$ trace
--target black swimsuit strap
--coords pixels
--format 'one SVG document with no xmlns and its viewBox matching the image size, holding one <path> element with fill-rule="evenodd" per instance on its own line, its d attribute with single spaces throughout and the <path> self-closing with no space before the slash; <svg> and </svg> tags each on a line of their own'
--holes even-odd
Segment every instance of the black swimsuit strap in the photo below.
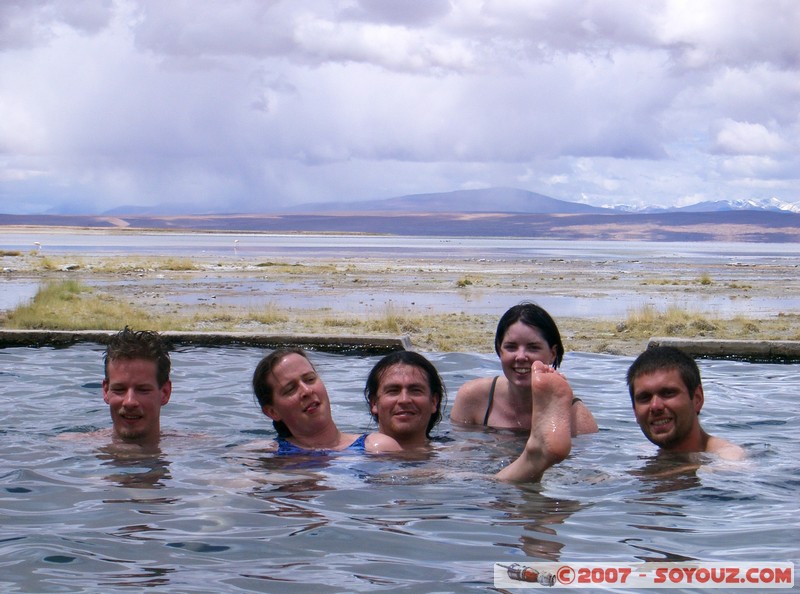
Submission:
<svg viewBox="0 0 800 594">
<path fill-rule="evenodd" d="M 499 376 L 494 376 L 490 389 L 488 398 L 487 407 L 483 421 L 483 426 L 488 426 L 488 420 L 491 410 L 496 386 Z M 571 402 L 571 406 L 573 406 L 577 403 L 583 401 L 579 398 L 575 396 Z"/>
<path fill-rule="evenodd" d="M 489 393 L 487 407 L 483 421 L 483 426 L 487 426 L 489 416 L 491 411 L 495 389 L 499 376 L 495 376 L 492 382 Z"/>
</svg>

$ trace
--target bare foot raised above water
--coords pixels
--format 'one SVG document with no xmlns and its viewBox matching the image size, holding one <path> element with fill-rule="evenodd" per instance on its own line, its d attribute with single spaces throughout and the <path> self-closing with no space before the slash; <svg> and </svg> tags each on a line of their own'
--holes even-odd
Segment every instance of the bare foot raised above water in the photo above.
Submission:
<svg viewBox="0 0 800 594">
<path fill-rule="evenodd" d="M 532 389 L 532 411 L 531 432 L 523 451 L 516 460 L 496 474 L 497 479 L 509 481 L 539 481 L 545 470 L 566 458 L 571 451 L 571 408 L 573 393 L 566 379 L 552 368 L 537 361 L 533 366 Z"/>
</svg>

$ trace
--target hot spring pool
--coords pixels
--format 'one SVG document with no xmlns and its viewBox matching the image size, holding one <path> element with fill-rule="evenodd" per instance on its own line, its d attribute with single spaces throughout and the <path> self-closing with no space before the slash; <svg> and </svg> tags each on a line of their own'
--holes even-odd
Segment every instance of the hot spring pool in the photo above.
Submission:
<svg viewBox="0 0 800 594">
<path fill-rule="evenodd" d="M 700 360 L 707 396 L 702 418 L 706 429 L 745 446 L 750 456 L 748 463 L 726 467 L 709 464 L 700 470 L 659 478 L 648 472 L 661 464 L 634 422 L 623 378 L 631 358 L 568 352 L 562 371 L 596 416 L 602 432 L 576 439 L 570 459 L 549 471 L 541 484 L 516 486 L 485 478 L 514 456 L 525 438 L 500 432 L 466 431 L 444 422 L 434 433 L 451 438 L 426 462 L 348 455 L 305 461 L 269 458 L 246 461 L 234 455 L 234 446 L 272 435 L 272 427 L 253 402 L 248 382 L 263 351 L 255 348 L 183 348 L 173 353 L 173 396 L 162 414 L 162 428 L 169 433 L 158 456 L 130 460 L 111 455 L 81 439 L 66 440 L 59 434 L 111 426 L 100 392 L 102 346 L 84 345 L 67 348 L 9 348 L 0 350 L 0 393 L 2 397 L 2 454 L 0 458 L 0 584 L 3 592 L 344 592 L 349 591 L 460 592 L 492 589 L 494 562 L 519 563 L 539 561 L 634 563 L 640 561 L 800 561 L 797 494 L 800 478 L 797 394 L 800 366 Z M 314 353 L 313 358 L 328 387 L 339 427 L 356 433 L 372 429 L 361 392 L 368 370 L 377 358 Z M 463 381 L 500 370 L 494 355 L 429 354 L 443 375 L 452 399 Z"/>
</svg>

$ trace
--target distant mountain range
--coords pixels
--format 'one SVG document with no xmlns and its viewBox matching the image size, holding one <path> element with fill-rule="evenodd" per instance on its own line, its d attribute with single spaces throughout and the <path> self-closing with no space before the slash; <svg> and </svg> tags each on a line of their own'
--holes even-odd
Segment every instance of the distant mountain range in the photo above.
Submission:
<svg viewBox="0 0 800 594">
<path fill-rule="evenodd" d="M 703 202 L 683 207 L 637 207 L 625 205 L 603 206 L 599 207 L 581 203 L 561 200 L 525 190 L 510 188 L 490 188 L 482 189 L 408 195 L 386 199 L 354 202 L 314 203 L 301 204 L 282 211 L 295 213 L 372 212 L 417 212 L 512 213 L 551 214 L 612 213 L 714 212 L 740 210 L 750 210 L 800 213 L 800 203 L 787 203 L 774 198 L 763 200 L 742 200 Z"/>
<path fill-rule="evenodd" d="M 683 207 L 636 207 L 627 205 L 597 206 L 556 199 L 542 194 L 514 188 L 490 188 L 409 195 L 377 200 L 303 203 L 289 207 L 257 209 L 254 214 L 284 214 L 315 213 L 319 214 L 396 212 L 459 213 L 519 213 L 542 214 L 630 213 L 711 212 L 746 210 L 800 213 L 800 203 L 787 203 L 774 198 L 763 200 L 742 200 L 703 202 Z M 199 212 L 165 206 L 154 207 L 122 206 L 103 212 L 103 216 L 222 214 L 207 212 Z M 54 212 L 49 214 L 82 214 L 78 213 Z"/>
<path fill-rule="evenodd" d="M 796 203 L 786 202 L 773 198 L 759 200 L 755 199 L 743 200 L 708 201 L 682 207 L 649 207 L 639 208 L 622 206 L 612 207 L 616 210 L 636 213 L 647 212 L 651 213 L 666 212 L 707 212 L 740 211 L 744 210 L 772 212 L 800 213 L 800 202 Z"/>
<path fill-rule="evenodd" d="M 497 188 L 485 190 L 467 190 L 436 194 L 411 195 L 383 200 L 300 205 L 280 212 L 241 214 L 149 212 L 141 208 L 119 209 L 98 215 L 58 214 L 36 215 L 0 215 L 0 225 L 83 227 L 89 228 L 215 231 L 226 232 L 391 234 L 400 236 L 479 237 L 507 237 L 576 240 L 670 241 L 800 242 L 800 205 L 776 201 L 751 201 L 709 202 L 682 208 L 652 208 L 635 210 L 623 207 L 598 207 L 560 200 L 523 190 Z"/>
<path fill-rule="evenodd" d="M 477 190 L 462 190 L 440 193 L 432 193 L 408 195 L 379 200 L 327 203 L 311 203 L 296 205 L 285 212 L 410 212 L 511 213 L 571 214 L 608 212 L 612 209 L 561 200 L 525 190 L 509 188 L 489 188 Z"/>
</svg>

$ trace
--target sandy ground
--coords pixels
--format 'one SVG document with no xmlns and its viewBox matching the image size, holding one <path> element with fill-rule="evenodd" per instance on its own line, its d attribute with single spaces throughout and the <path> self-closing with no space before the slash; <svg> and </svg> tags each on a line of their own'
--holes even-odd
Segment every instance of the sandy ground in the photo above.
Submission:
<svg viewBox="0 0 800 594">
<path fill-rule="evenodd" d="M 146 309 L 150 313 L 169 316 L 201 314 L 192 330 L 221 329 L 212 321 L 203 321 L 203 315 L 221 318 L 229 311 L 228 330 L 279 333 L 370 334 L 407 334 L 418 349 L 491 353 L 496 320 L 508 306 L 526 299 L 544 304 L 559 323 L 567 350 L 634 355 L 645 347 L 651 334 L 661 335 L 800 340 L 800 276 L 793 261 L 752 264 L 722 262 L 703 264 L 685 261 L 638 262 L 570 260 L 518 261 L 475 259 L 449 260 L 418 258 L 275 259 L 268 261 L 243 258 L 195 257 L 189 262 L 172 259 L 74 255 L 45 257 L 40 254 L 3 255 L 3 289 L 28 281 L 77 279 L 118 300 Z M 673 307 L 688 311 L 694 321 L 673 324 L 673 328 L 636 328 L 628 315 L 649 307 L 658 311 Z M 267 308 L 286 312 L 285 319 L 266 326 L 247 319 L 247 311 Z"/>
</svg>

